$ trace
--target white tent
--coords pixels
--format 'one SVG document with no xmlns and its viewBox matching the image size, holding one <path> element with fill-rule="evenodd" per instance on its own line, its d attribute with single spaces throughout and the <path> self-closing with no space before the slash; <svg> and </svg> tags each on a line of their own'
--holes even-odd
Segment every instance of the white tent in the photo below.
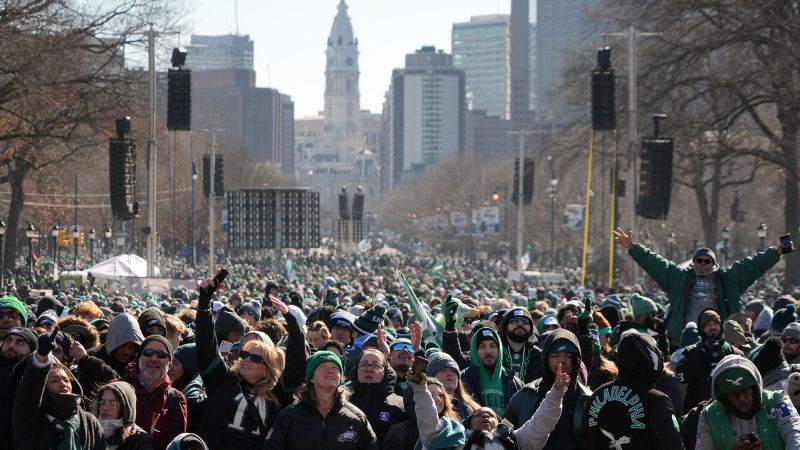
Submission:
<svg viewBox="0 0 800 450">
<path fill-rule="evenodd" d="M 101 262 L 86 270 L 94 277 L 100 279 L 106 279 L 143 278 L 147 278 L 147 264 L 146 260 L 134 254 L 122 254 Z M 158 268 L 154 268 L 155 274 L 157 277 L 159 273 Z"/>
</svg>

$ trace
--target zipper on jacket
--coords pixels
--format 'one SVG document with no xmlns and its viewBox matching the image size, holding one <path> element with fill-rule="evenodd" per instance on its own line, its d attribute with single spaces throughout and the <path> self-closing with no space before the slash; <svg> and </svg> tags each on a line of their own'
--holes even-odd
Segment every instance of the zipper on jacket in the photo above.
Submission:
<svg viewBox="0 0 800 450">
<path fill-rule="evenodd" d="M 322 437 L 321 442 L 323 445 L 326 441 L 325 437 L 325 422 L 326 418 L 324 417 L 322 417 L 321 426 L 321 431 Z"/>
</svg>

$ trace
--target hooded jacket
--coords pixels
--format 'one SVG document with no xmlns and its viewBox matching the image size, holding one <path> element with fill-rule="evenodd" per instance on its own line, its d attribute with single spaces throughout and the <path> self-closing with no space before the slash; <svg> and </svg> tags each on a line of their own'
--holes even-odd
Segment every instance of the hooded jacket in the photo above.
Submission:
<svg viewBox="0 0 800 450">
<path fill-rule="evenodd" d="M 171 387 L 169 377 L 165 375 L 159 384 L 151 390 L 146 389 L 139 379 L 139 372 L 135 362 L 130 364 L 126 379 L 133 387 L 137 396 L 136 410 L 136 423 L 143 429 L 149 432 L 153 441 L 153 447 L 157 450 L 163 450 L 177 435 L 186 432 L 188 413 L 186 399 L 181 392 Z"/>
<path fill-rule="evenodd" d="M 541 350 L 537 345 L 538 341 L 537 328 L 533 326 L 533 321 L 530 314 L 525 308 L 511 308 L 503 317 L 500 327 L 499 333 L 503 344 L 503 363 L 504 367 L 518 377 L 522 383 L 527 383 L 541 377 Z M 524 317 L 530 320 L 531 328 L 531 334 L 528 340 L 524 344 L 517 357 L 522 359 L 520 362 L 521 367 L 519 373 L 513 371 L 514 364 L 512 351 L 509 345 L 509 339 L 507 333 L 507 327 L 509 320 L 514 317 Z"/>
<path fill-rule="evenodd" d="M 116 445 L 117 450 L 153 450 L 153 445 L 150 435 L 136 424 L 136 397 L 135 392 L 131 386 L 126 382 L 122 381 L 116 381 L 108 384 L 100 388 L 98 392 L 98 398 L 102 397 L 103 393 L 107 390 L 113 392 L 117 399 L 120 411 L 120 417 L 122 420 L 122 429 L 118 430 L 113 437 L 106 437 L 106 442 L 110 445 Z M 100 418 L 99 407 L 95 404 L 93 413 L 96 417 Z"/>
<path fill-rule="evenodd" d="M 394 387 L 397 376 L 391 366 L 387 365 L 384 371 L 383 377 L 379 383 L 360 383 L 357 377 L 352 380 L 349 385 L 353 392 L 350 398 L 351 403 L 365 413 L 379 442 L 383 440 L 391 426 L 404 420 L 405 418 L 403 399 L 398 395 L 394 394 Z"/>
<path fill-rule="evenodd" d="M 699 419 L 696 450 L 708 450 L 720 448 L 728 449 L 738 437 L 751 432 L 756 432 L 763 445 L 763 450 L 785 449 L 790 450 L 800 450 L 800 417 L 786 393 L 763 390 L 761 376 L 753 363 L 740 355 L 729 355 L 724 358 L 713 371 L 711 384 L 715 387 L 712 393 L 712 402 L 704 408 Z M 756 381 L 753 387 L 753 399 L 758 408 L 758 412 L 748 419 L 729 413 L 723 396 L 716 387 L 717 379 L 728 370 L 734 368 L 746 370 Z"/>
<path fill-rule="evenodd" d="M 563 398 L 561 416 L 543 449 L 556 450 L 585 448 L 580 437 L 584 415 L 592 392 L 578 380 L 581 358 L 579 340 L 575 334 L 565 329 L 556 329 L 549 334 L 542 347 L 542 378 L 527 384 L 510 400 L 503 416 L 518 428 L 530 419 L 543 401 L 546 393 L 550 390 L 554 383 L 554 374 L 550 372 L 547 356 L 551 347 L 559 340 L 567 340 L 578 349 L 578 354 L 573 360 L 573 370 L 570 374 L 570 384 Z"/>
<path fill-rule="evenodd" d="M 727 355 L 733 354 L 742 355 L 741 351 L 724 341 L 724 329 L 720 326 L 720 335 L 715 339 L 706 336 L 702 329 L 698 329 L 701 339 L 699 343 L 685 347 L 677 364 L 676 375 L 679 382 L 688 385 L 684 397 L 682 414 L 686 414 L 701 401 L 709 399 L 711 395 L 711 384 L 710 384 L 712 368 Z"/>
<path fill-rule="evenodd" d="M 507 404 L 514 395 L 522 386 L 520 380 L 502 366 L 502 358 L 503 346 L 497 333 L 493 328 L 480 328 L 472 337 L 470 344 L 470 366 L 465 369 L 461 372 L 461 380 L 466 391 L 471 394 L 476 401 L 483 406 L 490 406 L 484 404 L 483 400 L 484 386 L 481 386 L 480 377 L 480 371 L 484 369 L 477 350 L 479 334 L 482 330 L 488 330 L 494 335 L 494 339 L 498 344 L 498 354 L 492 374 L 496 371 L 501 371 L 500 378 L 505 403 Z"/>
<path fill-rule="evenodd" d="M 651 276 L 663 291 L 668 293 L 670 309 L 666 319 L 669 339 L 672 347 L 679 347 L 681 335 L 686 322 L 685 317 L 695 277 L 692 267 L 681 268 L 671 261 L 665 259 L 640 244 L 636 244 L 627 251 L 639 266 Z M 713 271 L 714 288 L 719 306 L 719 312 L 723 322 L 730 314 L 743 311 L 742 294 L 760 277 L 781 259 L 775 248 L 769 248 L 763 252 L 759 252 L 749 257 L 733 263 L 730 267 Z"/>
<path fill-rule="evenodd" d="M 683 448 L 677 420 L 669 396 L 653 388 L 664 369 L 663 358 L 652 339 L 636 332 L 630 332 L 623 336 L 618 346 L 616 363 L 619 369 L 619 375 L 615 381 L 601 385 L 592 395 L 589 401 L 589 410 L 584 422 L 587 437 L 586 441 L 589 449 L 604 450 L 611 448 L 616 448 L 616 444 L 625 444 L 637 449 L 679 450 Z"/>
<path fill-rule="evenodd" d="M 48 415 L 62 421 L 76 414 L 79 420 L 77 438 L 83 450 L 101 450 L 107 448 L 100 423 L 93 415 L 83 410 L 80 405 L 81 390 L 80 385 L 71 373 L 69 374 L 72 384 L 72 394 L 51 394 L 46 389 L 46 379 L 51 367 L 50 360 L 42 364 L 34 358 L 27 358 L 25 370 L 18 387 L 13 409 L 13 426 L 16 449 L 42 450 L 55 448 L 57 438 L 54 424 L 49 420 Z"/>
<path fill-rule="evenodd" d="M 133 343 L 139 346 L 145 340 L 138 323 L 134 317 L 126 313 L 115 316 L 110 325 L 106 337 L 105 343 L 91 349 L 87 351 L 87 354 L 99 358 L 121 376 L 125 374 L 127 362 L 120 362 L 111 356 L 114 350 L 129 342 Z"/>
<path fill-rule="evenodd" d="M 364 413 L 346 400 L 342 393 L 335 398 L 333 407 L 326 417 L 322 417 L 309 395 L 305 395 L 299 400 L 281 411 L 267 436 L 263 450 L 307 450 L 314 449 L 337 450 L 365 450 L 373 448 L 376 441 L 376 437 Z"/>
<path fill-rule="evenodd" d="M 182 379 L 177 381 L 171 380 L 173 382 L 172 386 L 182 392 L 186 398 L 188 414 L 187 431 L 191 433 L 198 431 L 203 417 L 205 404 L 207 397 L 205 388 L 197 366 L 197 353 L 195 343 L 181 345 L 175 350 L 174 359 L 180 361 L 184 371 Z"/>
</svg>

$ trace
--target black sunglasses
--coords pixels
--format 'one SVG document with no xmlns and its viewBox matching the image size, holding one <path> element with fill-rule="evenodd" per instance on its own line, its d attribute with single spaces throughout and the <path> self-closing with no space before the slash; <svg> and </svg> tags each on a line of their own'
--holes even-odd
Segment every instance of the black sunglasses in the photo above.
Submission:
<svg viewBox="0 0 800 450">
<path fill-rule="evenodd" d="M 695 263 L 700 264 L 713 264 L 713 259 L 699 258 L 695 260 Z"/>
<path fill-rule="evenodd" d="M 249 358 L 253 363 L 260 364 L 264 364 L 266 367 L 267 363 L 262 356 L 245 351 L 240 351 L 238 355 L 242 359 L 247 359 Z"/>
<path fill-rule="evenodd" d="M 800 343 L 800 341 L 794 338 L 790 337 L 782 337 L 782 339 L 781 339 L 783 343 L 787 343 L 796 344 Z"/>
<path fill-rule="evenodd" d="M 142 351 L 142 355 L 146 357 L 149 357 L 156 356 L 160 359 L 165 359 L 169 358 L 169 353 L 165 351 L 161 350 L 149 349 L 145 349 L 143 350 Z"/>
</svg>

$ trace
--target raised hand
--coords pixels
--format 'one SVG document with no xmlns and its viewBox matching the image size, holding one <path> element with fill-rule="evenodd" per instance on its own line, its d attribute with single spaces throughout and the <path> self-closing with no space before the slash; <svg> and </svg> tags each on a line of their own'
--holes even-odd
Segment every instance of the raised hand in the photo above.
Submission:
<svg viewBox="0 0 800 450">
<path fill-rule="evenodd" d="M 415 352 L 420 349 L 421 345 L 422 335 L 422 330 L 420 324 L 417 322 L 413 322 L 408 326 L 411 332 L 411 336 L 412 346 Z"/>
<path fill-rule="evenodd" d="M 69 355 L 72 360 L 77 363 L 79 361 L 84 357 L 87 356 L 87 352 L 81 343 L 76 340 L 71 344 L 69 351 Z"/>
<path fill-rule="evenodd" d="M 619 226 L 614 232 L 616 242 L 624 248 L 629 249 L 634 246 L 634 242 L 631 235 L 626 234 L 624 230 Z"/>
<path fill-rule="evenodd" d="M 570 378 L 569 374 L 562 372 L 562 363 L 559 363 L 556 371 L 554 385 L 555 388 L 562 392 L 566 391 L 566 390 L 570 383 Z"/>
<path fill-rule="evenodd" d="M 452 299 L 452 295 L 448 295 L 445 299 L 443 310 L 445 322 L 445 331 L 455 331 L 456 314 L 458 307 L 458 303 Z"/>
<path fill-rule="evenodd" d="M 203 280 L 198 288 L 198 309 L 209 309 L 211 301 L 215 289 L 213 288 L 214 284 L 212 278 L 207 278 Z"/>
<path fill-rule="evenodd" d="M 584 309 L 581 314 L 577 315 L 577 327 L 578 331 L 584 334 L 588 332 L 589 325 L 593 322 L 592 313 L 591 299 L 587 298 L 585 300 Z"/>
<path fill-rule="evenodd" d="M 37 353 L 42 356 L 47 357 L 56 347 L 55 341 L 60 327 L 56 326 L 51 333 L 45 333 L 38 336 L 37 341 Z"/>
<path fill-rule="evenodd" d="M 272 304 L 281 314 L 285 314 L 289 313 L 289 309 L 287 305 L 279 299 L 273 295 L 271 293 L 268 297 Z"/>
<path fill-rule="evenodd" d="M 376 333 L 377 343 L 378 349 L 388 357 L 390 354 L 390 349 L 387 343 L 386 337 L 383 331 L 383 325 L 379 323 Z"/>
</svg>

